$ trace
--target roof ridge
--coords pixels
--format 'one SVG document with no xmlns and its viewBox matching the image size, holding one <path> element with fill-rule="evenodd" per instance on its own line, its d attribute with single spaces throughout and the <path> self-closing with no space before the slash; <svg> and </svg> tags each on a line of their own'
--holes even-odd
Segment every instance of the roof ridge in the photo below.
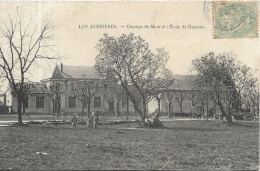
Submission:
<svg viewBox="0 0 260 171">
<path fill-rule="evenodd" d="M 87 75 L 87 78 L 91 79 L 95 78 L 99 78 L 99 76 L 98 72 L 95 67 L 96 66 L 77 66 L 67 65 L 64 65 L 60 66 L 60 68 L 63 67 L 62 72 L 62 76 L 63 74 L 64 78 L 81 78 L 83 74 L 84 75 Z"/>
<path fill-rule="evenodd" d="M 76 66 L 72 65 L 63 65 L 63 67 L 95 67 L 93 66 L 79 66 L 81 65 L 78 66 L 74 65 Z"/>
<path fill-rule="evenodd" d="M 196 74 L 174 74 L 172 75 L 185 76 L 196 76 Z"/>
</svg>

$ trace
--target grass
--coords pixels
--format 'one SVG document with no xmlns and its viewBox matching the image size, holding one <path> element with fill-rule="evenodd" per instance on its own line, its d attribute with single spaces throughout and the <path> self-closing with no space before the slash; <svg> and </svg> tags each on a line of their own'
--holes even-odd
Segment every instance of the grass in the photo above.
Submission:
<svg viewBox="0 0 260 171">
<path fill-rule="evenodd" d="M 111 125 L 102 125 L 97 129 L 90 129 L 83 125 L 78 125 L 77 129 L 72 129 L 70 125 L 60 125 L 56 127 L 52 125 L 30 126 L 25 126 L 19 127 L 15 126 L 5 127 L 0 127 L 0 169 L 14 169 L 37 170 L 42 169 L 46 170 L 83 169 L 155 169 L 208 170 L 216 170 L 259 169 L 259 129 L 258 122 L 238 122 L 230 126 L 219 121 L 192 120 L 192 121 L 171 120 L 162 123 L 168 128 L 164 129 L 132 129 L 137 123 L 131 123 Z M 48 155 L 35 154 L 38 152 L 46 152 Z"/>
<path fill-rule="evenodd" d="M 73 113 L 69 114 L 61 115 L 59 117 L 51 115 L 28 115 L 22 116 L 23 122 L 34 121 L 35 121 L 42 120 L 40 121 L 46 120 L 44 121 L 53 120 L 71 120 L 73 116 Z M 0 122 L 3 121 L 10 121 L 17 122 L 17 114 L 0 114 Z M 122 116 L 118 117 L 107 117 L 106 121 L 119 121 L 126 120 L 126 116 Z M 139 119 L 140 121 L 140 117 L 137 117 L 129 116 L 129 120 L 135 121 L 133 120 Z M 105 120 L 105 118 L 104 116 L 100 116 L 99 119 L 103 121 Z M 86 120 L 87 118 L 86 113 L 82 118 Z M 78 119 L 80 115 L 81 114 L 78 114 Z"/>
</svg>

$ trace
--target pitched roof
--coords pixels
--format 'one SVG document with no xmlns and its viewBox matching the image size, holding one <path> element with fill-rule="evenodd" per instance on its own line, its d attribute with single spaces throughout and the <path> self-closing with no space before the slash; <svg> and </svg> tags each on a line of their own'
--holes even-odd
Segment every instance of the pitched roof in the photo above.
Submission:
<svg viewBox="0 0 260 171">
<path fill-rule="evenodd" d="M 61 73 L 63 78 L 81 78 L 81 80 L 84 76 L 87 79 L 99 79 L 101 78 L 96 70 L 94 66 L 68 66 L 62 65 L 64 66 L 57 66 L 57 67 Z M 52 78 L 56 78 L 54 76 L 54 74 Z"/>
<path fill-rule="evenodd" d="M 35 94 L 41 93 L 39 94 L 44 93 L 48 93 L 48 89 L 46 85 L 45 84 L 37 83 L 36 84 L 35 83 L 33 87 L 30 87 L 30 91 L 29 89 L 30 93 Z"/>
<path fill-rule="evenodd" d="M 35 83 L 24 82 L 24 87 L 25 93 L 32 94 L 41 94 L 48 93 L 48 88 L 46 84 L 38 83 L 37 82 Z"/>
<path fill-rule="evenodd" d="M 100 79 L 101 77 L 96 70 L 94 66 L 68 66 L 62 65 L 60 66 L 56 66 L 56 68 L 54 70 L 52 78 L 57 78 L 57 76 L 62 78 L 78 78 L 82 79 L 84 77 L 87 79 Z M 196 75 L 181 75 L 175 74 L 172 76 L 174 80 L 174 85 L 172 88 L 172 89 L 179 90 L 189 90 L 196 89 L 194 82 Z M 58 69 L 59 72 L 55 75 L 55 71 Z M 63 67 L 62 69 L 60 68 Z"/>
<path fill-rule="evenodd" d="M 54 79 L 60 79 L 64 78 L 64 77 L 58 66 L 56 66 L 52 74 L 51 78 Z"/>
<path fill-rule="evenodd" d="M 179 75 L 175 74 L 173 75 L 174 83 L 173 89 L 178 90 L 191 90 L 195 88 L 194 79 L 195 81 L 196 75 Z"/>
</svg>

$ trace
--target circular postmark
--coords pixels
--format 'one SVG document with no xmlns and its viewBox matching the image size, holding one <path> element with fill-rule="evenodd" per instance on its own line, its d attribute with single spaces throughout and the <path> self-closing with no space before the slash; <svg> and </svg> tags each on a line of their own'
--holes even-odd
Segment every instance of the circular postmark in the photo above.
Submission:
<svg viewBox="0 0 260 171">
<path fill-rule="evenodd" d="M 204 0 L 203 5 L 203 9 L 204 15 L 208 22 L 209 21 L 210 22 L 211 21 L 210 18 L 211 2 L 212 1 Z"/>
<path fill-rule="evenodd" d="M 257 14 L 256 7 L 251 4 L 249 5 L 246 3 L 226 3 L 228 4 L 218 6 L 214 9 L 215 11 L 215 36 L 222 37 L 243 37 L 254 36 L 254 34 L 257 34 Z"/>
</svg>

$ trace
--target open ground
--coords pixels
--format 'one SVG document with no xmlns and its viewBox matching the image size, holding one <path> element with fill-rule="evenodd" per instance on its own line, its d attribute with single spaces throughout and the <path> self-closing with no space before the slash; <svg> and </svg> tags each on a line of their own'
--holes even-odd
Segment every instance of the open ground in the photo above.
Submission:
<svg viewBox="0 0 260 171">
<path fill-rule="evenodd" d="M 70 124 L 56 125 L 40 125 L 0 127 L 0 152 L 1 156 L 0 165 L 0 169 L 28 169 L 32 170 L 39 169 L 105 169 L 171 169 L 214 170 L 259 169 L 259 122 L 236 122 L 232 125 L 224 124 L 218 120 L 211 120 L 207 122 L 206 120 L 166 120 L 162 123 L 167 127 L 163 129 L 137 128 L 137 123 L 131 123 L 111 125 L 100 125 L 98 129 L 91 129 L 86 127 L 86 125 L 78 125 L 77 129 L 72 129 Z"/>
</svg>

